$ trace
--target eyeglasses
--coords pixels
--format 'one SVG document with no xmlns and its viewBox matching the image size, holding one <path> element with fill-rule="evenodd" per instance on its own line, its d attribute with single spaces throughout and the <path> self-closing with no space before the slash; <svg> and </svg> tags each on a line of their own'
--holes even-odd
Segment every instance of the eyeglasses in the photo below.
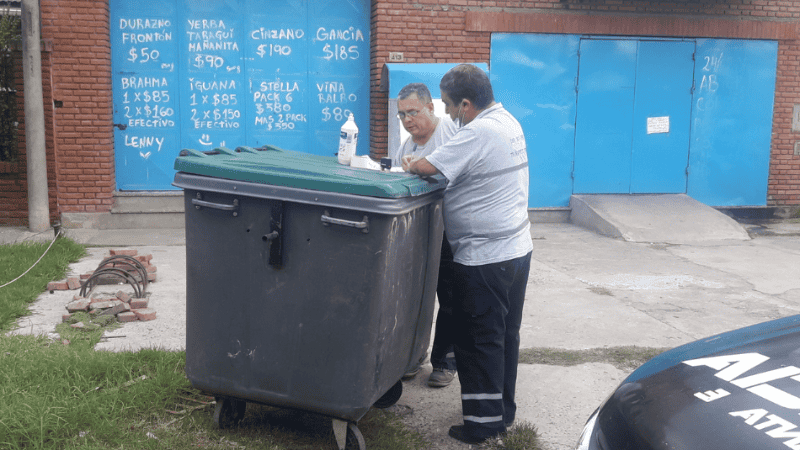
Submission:
<svg viewBox="0 0 800 450">
<path fill-rule="evenodd" d="M 420 111 L 416 110 L 410 110 L 405 112 L 401 111 L 397 113 L 397 116 L 401 121 L 405 119 L 406 117 L 407 116 L 412 118 L 416 116 L 416 115 L 420 113 Z"/>
</svg>

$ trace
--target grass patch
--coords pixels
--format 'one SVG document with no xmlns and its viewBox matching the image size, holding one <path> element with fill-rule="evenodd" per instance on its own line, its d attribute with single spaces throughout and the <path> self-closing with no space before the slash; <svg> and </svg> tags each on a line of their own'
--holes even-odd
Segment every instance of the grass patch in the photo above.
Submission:
<svg viewBox="0 0 800 450">
<path fill-rule="evenodd" d="M 62 339 L 66 339 L 69 343 L 83 345 L 89 348 L 93 348 L 101 339 L 105 331 L 119 328 L 121 326 L 116 319 L 116 317 L 111 315 L 98 316 L 90 314 L 86 312 L 77 312 L 72 314 L 69 320 L 56 326 L 56 332 L 60 335 Z M 70 325 L 82 323 L 83 328 L 75 328 Z"/>
<path fill-rule="evenodd" d="M 526 421 L 516 422 L 513 427 L 508 430 L 506 434 L 499 439 L 495 440 L 490 440 L 482 444 L 479 448 L 487 450 L 542 450 L 543 446 L 539 440 L 537 431 L 535 426 Z"/>
<path fill-rule="evenodd" d="M 130 445 L 139 448 L 151 448 L 143 430 L 168 409 L 173 409 L 178 401 L 181 390 L 189 387 L 182 370 L 184 354 L 148 350 L 132 353 L 95 352 L 91 347 L 66 345 L 43 337 L 27 336 L 4 336 L 0 341 L 0 366 L 4 368 L 0 373 L 0 395 L 4 400 L 0 405 L 0 447 L 9 449 L 28 448 L 36 449 L 81 447 L 114 448 Z"/>
<path fill-rule="evenodd" d="M 657 348 L 630 346 L 601 348 L 582 350 L 569 350 L 550 348 L 529 348 L 520 350 L 520 363 L 531 364 L 541 364 L 565 366 L 572 366 L 587 363 L 609 363 L 621 370 L 626 371 L 634 369 L 661 353 L 670 348 Z"/>
<path fill-rule="evenodd" d="M 67 238 L 60 238 L 55 241 L 50 249 L 38 264 L 20 279 L 0 289 L 0 331 L 9 331 L 17 319 L 28 314 L 28 304 L 34 301 L 46 288 L 49 281 L 64 279 L 69 263 L 76 261 L 85 255 L 85 247 Z M 18 277 L 31 267 L 45 253 L 50 243 L 27 242 L 22 244 L 0 245 L 0 285 L 5 284 Z"/>
<path fill-rule="evenodd" d="M 184 375 L 185 353 L 150 350 L 117 353 L 96 351 L 87 346 L 66 345 L 43 337 L 25 336 L 3 336 L 0 342 L 0 395 L 4 400 L 0 405 L 0 449 L 114 449 L 125 448 L 148 449 L 229 449 L 252 448 L 278 450 L 313 450 L 334 448 L 330 418 L 315 414 L 248 403 L 247 412 L 237 428 L 219 431 L 213 420 L 214 402 L 212 398 L 192 388 Z M 358 424 L 370 450 L 419 450 L 427 447 L 420 434 L 405 429 L 396 415 L 386 411 L 372 409 Z"/>
</svg>

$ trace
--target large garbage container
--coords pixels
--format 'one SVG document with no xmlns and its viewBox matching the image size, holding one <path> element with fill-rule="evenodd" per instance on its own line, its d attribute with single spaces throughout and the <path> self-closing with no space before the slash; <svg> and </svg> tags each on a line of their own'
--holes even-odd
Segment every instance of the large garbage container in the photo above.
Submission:
<svg viewBox="0 0 800 450">
<path fill-rule="evenodd" d="M 234 150 L 220 148 L 208 153 L 185 149 L 176 160 L 174 185 L 184 189 L 186 232 L 187 333 L 186 374 L 195 387 L 219 397 L 215 420 L 222 414 L 236 421 L 244 414 L 245 401 L 299 409 L 326 415 L 345 423 L 345 428 L 361 436 L 355 424 L 377 400 L 390 405 L 400 398 L 402 375 L 424 357 L 429 344 L 442 236 L 441 204 L 444 178 L 422 179 L 415 175 L 352 168 L 338 164 L 335 157 L 324 157 L 266 147 L 261 149 L 241 147 Z"/>
</svg>

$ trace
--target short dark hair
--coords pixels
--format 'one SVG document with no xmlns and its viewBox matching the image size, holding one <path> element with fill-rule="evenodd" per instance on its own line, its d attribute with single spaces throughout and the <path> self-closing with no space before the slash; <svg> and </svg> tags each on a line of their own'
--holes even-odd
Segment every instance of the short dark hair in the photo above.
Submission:
<svg viewBox="0 0 800 450">
<path fill-rule="evenodd" d="M 488 76 L 483 70 L 472 64 L 459 64 L 448 71 L 442 78 L 440 82 L 440 90 L 444 93 L 456 104 L 460 103 L 464 98 L 470 101 L 479 109 L 483 109 L 494 101 L 493 90 Z"/>
<path fill-rule="evenodd" d="M 398 100 L 402 100 L 408 97 L 415 93 L 423 104 L 432 103 L 432 97 L 429 90 L 425 84 L 421 83 L 410 83 L 401 89 L 398 94 Z"/>
</svg>

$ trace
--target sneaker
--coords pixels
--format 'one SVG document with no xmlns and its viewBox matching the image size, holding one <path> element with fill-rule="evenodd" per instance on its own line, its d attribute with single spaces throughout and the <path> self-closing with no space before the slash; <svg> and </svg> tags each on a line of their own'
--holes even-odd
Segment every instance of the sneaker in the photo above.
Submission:
<svg viewBox="0 0 800 450">
<path fill-rule="evenodd" d="M 414 378 L 421 370 L 421 365 L 419 365 L 412 369 L 410 370 L 403 375 L 401 379 L 403 381 L 407 381 Z"/>
<path fill-rule="evenodd" d="M 431 387 L 435 387 L 439 388 L 448 386 L 454 380 L 456 372 L 454 371 L 442 368 L 434 368 L 428 380 L 427 384 Z"/>
</svg>

